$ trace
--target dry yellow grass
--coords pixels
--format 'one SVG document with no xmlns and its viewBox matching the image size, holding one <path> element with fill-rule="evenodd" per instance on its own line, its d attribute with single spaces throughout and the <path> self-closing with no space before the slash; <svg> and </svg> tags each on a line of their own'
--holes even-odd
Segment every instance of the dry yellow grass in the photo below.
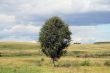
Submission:
<svg viewBox="0 0 110 73">
<path fill-rule="evenodd" d="M 97 57 L 97 58 L 90 57 L 86 58 L 82 57 L 77 57 L 70 55 L 72 56 L 67 55 L 69 56 L 64 56 L 59 60 L 59 64 L 61 64 L 61 66 L 57 67 L 53 67 L 52 63 L 50 59 L 43 55 L 40 55 L 41 53 L 39 45 L 35 43 L 32 43 L 28 42 L 30 43 L 24 42 L 22 43 L 18 42 L 20 43 L 14 42 L 11 43 L 7 42 L 3 42 L 1 43 L 0 44 L 0 53 L 5 54 L 7 54 L 7 56 L 4 56 L 0 57 L 0 73 L 110 73 L 110 68 L 109 66 L 105 66 L 102 64 L 106 61 L 110 61 L 110 56 Z M 108 52 L 110 51 L 109 47 L 110 49 L 110 44 L 103 44 L 99 45 L 93 44 L 81 44 L 77 45 L 70 45 L 67 50 L 69 52 L 67 53 L 74 51 L 72 52 L 77 51 L 79 52 L 77 53 L 81 53 L 78 51 L 83 51 L 89 53 L 96 54 L 98 52 L 99 54 L 104 52 Z M 101 64 L 99 65 L 82 66 L 78 66 L 73 63 L 78 62 L 82 62 L 86 60 L 87 60 L 91 61 L 89 62 L 95 64 Z M 17 54 L 21 55 L 19 56 L 15 55 Z M 11 56 L 8 56 L 9 55 Z M 14 55 L 16 56 L 13 56 Z"/>
</svg>

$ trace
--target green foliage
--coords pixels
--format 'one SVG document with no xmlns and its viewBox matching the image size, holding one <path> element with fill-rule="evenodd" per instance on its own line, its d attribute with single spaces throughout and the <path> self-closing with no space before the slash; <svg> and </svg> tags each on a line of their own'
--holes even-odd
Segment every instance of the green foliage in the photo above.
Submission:
<svg viewBox="0 0 110 73">
<path fill-rule="evenodd" d="M 64 50 L 70 43 L 71 39 L 70 37 L 71 33 L 69 30 L 68 25 L 63 22 L 59 17 L 56 16 L 51 18 L 45 22 L 45 26 L 44 24 L 43 27 L 41 29 L 39 40 L 40 41 L 42 50 L 45 55 L 49 57 L 54 61 L 58 60 L 58 58 L 59 58 L 64 54 L 67 52 Z"/>
</svg>

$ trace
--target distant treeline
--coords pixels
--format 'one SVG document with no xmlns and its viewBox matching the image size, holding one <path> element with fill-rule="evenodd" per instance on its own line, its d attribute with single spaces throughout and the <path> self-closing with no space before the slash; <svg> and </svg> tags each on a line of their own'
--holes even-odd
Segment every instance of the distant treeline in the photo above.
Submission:
<svg viewBox="0 0 110 73">
<path fill-rule="evenodd" d="M 110 42 L 96 42 L 93 44 L 110 44 Z"/>
<path fill-rule="evenodd" d="M 82 44 L 79 42 L 74 42 L 76 43 L 72 43 L 75 44 Z"/>
</svg>

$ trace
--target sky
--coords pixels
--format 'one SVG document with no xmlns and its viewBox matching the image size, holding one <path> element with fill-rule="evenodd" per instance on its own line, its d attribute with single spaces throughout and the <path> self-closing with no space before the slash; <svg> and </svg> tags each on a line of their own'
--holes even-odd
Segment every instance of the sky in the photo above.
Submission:
<svg viewBox="0 0 110 73">
<path fill-rule="evenodd" d="M 37 41 L 39 37 L 40 28 L 43 26 L 46 20 L 53 16 L 58 16 L 62 18 L 69 26 L 70 30 L 72 32 L 71 39 L 72 37 L 72 42 L 91 43 L 97 42 L 102 41 L 100 42 L 106 41 L 110 41 L 110 4 L 110 0 L 0 0 L 0 41 Z"/>
</svg>

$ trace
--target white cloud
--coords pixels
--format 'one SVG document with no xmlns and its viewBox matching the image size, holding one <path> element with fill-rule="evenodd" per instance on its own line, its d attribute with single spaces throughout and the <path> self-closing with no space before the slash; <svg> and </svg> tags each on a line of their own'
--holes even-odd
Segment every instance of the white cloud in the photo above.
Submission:
<svg viewBox="0 0 110 73">
<path fill-rule="evenodd" d="M 10 3 L 8 4 L 12 5 L 16 7 L 15 9 L 15 13 L 17 10 L 19 15 L 19 13 L 26 15 L 24 14 L 36 14 L 40 15 L 38 14 L 43 15 L 41 14 L 45 15 L 50 14 L 65 13 L 63 14 L 76 13 L 84 12 L 93 11 L 104 11 L 102 10 L 106 11 L 110 11 L 110 4 L 106 4 L 102 3 L 107 1 L 105 0 L 106 1 L 100 0 L 53 0 L 55 1 L 51 0 L 36 0 L 38 1 L 34 0 L 22 0 L 16 1 L 18 0 L 14 1 L 16 0 L 12 0 L 10 1 L 6 1 L 3 3 Z M 14 8 L 13 6 L 12 10 Z"/>
<path fill-rule="evenodd" d="M 29 32 L 27 31 L 31 32 L 36 33 L 34 32 L 39 32 L 40 27 L 36 26 L 38 27 L 28 24 L 30 25 L 23 25 L 19 24 L 21 25 L 17 25 L 13 27 L 8 31 L 13 32 Z"/>
<path fill-rule="evenodd" d="M 16 17 L 12 15 L 0 14 L 0 22 L 15 22 L 16 21 Z"/>
<path fill-rule="evenodd" d="M 49 0 L 44 1 L 46 0 L 33 1 L 35 0 L 31 1 L 30 3 L 26 2 L 28 3 L 24 3 L 18 6 L 20 7 L 18 8 L 20 12 L 21 10 L 21 13 L 25 13 L 26 12 L 30 14 L 53 14 L 56 13 L 54 14 L 59 13 L 63 13 L 71 11 L 72 6 L 71 8 L 72 3 L 71 0 L 65 1 L 67 0 L 53 0 L 55 1 Z"/>
<path fill-rule="evenodd" d="M 101 10 L 110 11 L 110 5 L 99 3 L 102 1 L 100 0 L 53 0 L 55 1 L 51 0 L 45 0 L 47 1 L 43 0 L 41 0 L 37 2 L 33 1 L 34 2 L 36 3 L 29 3 L 21 5 L 21 11 L 27 12 L 31 11 L 30 14 L 31 12 L 34 13 L 35 12 L 37 14 L 45 14 L 60 13 L 67 13 L 65 14 L 72 13 L 82 12 L 95 11 L 100 11 Z"/>
<path fill-rule="evenodd" d="M 1 32 L 7 33 L 11 35 L 24 35 L 22 34 L 27 35 L 33 35 L 37 34 L 37 36 L 40 30 L 41 26 L 35 26 L 30 24 L 24 25 L 20 25 L 22 24 L 18 25 L 20 24 L 16 25 L 9 29 L 5 29 Z"/>
<path fill-rule="evenodd" d="M 15 25 L 16 21 L 16 16 L 14 15 L 2 14 L 0 12 L 0 30 L 4 30 L 2 29 L 7 28 L 14 26 L 12 25 Z"/>
<path fill-rule="evenodd" d="M 69 27 L 71 32 L 72 32 L 72 37 L 71 35 L 72 41 L 73 42 L 81 42 L 85 43 L 89 42 L 90 43 L 95 42 L 93 41 L 97 38 L 96 35 L 98 32 L 96 28 L 96 26 L 71 26 Z"/>
<path fill-rule="evenodd" d="M 37 40 L 30 38 L 32 37 L 26 36 L 22 37 L 10 36 L 12 37 L 8 36 L 7 37 L 0 39 L 0 41 L 12 41 L 16 42 L 14 41 L 21 42 L 32 42 L 30 41 L 34 42 L 32 41 L 37 41 Z"/>
<path fill-rule="evenodd" d="M 92 37 L 84 36 L 76 35 L 78 36 L 74 35 L 72 35 L 71 38 L 72 38 L 72 42 L 76 42 L 87 43 L 91 43 L 95 42 L 96 38 L 97 37 L 94 37 L 90 36 Z"/>
<path fill-rule="evenodd" d="M 2 30 L 1 32 L 0 30 L 0 37 L 3 37 L 1 38 L 0 39 L 0 41 L 35 41 L 36 38 L 36 42 L 37 41 L 39 33 L 41 26 L 35 26 L 30 24 L 26 25 L 20 25 L 22 24 L 18 25 L 20 24 L 16 25 L 11 28 Z"/>
</svg>

